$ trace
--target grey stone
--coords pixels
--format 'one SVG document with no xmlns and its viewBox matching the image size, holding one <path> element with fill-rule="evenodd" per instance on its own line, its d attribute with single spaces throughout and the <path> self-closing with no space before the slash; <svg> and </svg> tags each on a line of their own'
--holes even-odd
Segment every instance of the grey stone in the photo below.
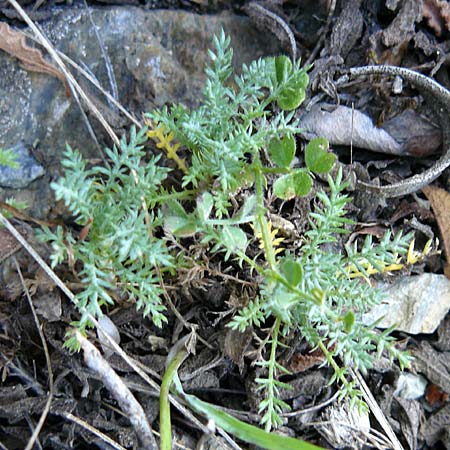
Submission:
<svg viewBox="0 0 450 450">
<path fill-rule="evenodd" d="M 433 333 L 447 314 L 450 308 L 450 280 L 443 275 L 425 273 L 420 275 L 401 278 L 392 286 L 384 285 L 379 287 L 384 288 L 386 296 L 385 301 L 371 310 L 363 319 L 366 324 L 372 323 L 379 318 L 384 317 L 378 325 L 379 328 L 388 328 L 394 325 L 396 330 L 403 331 L 410 334 Z"/>
<path fill-rule="evenodd" d="M 117 84 L 118 100 L 138 118 L 144 112 L 168 102 L 182 102 L 192 107 L 199 103 L 204 79 L 204 66 L 207 59 L 207 49 L 212 47 L 213 36 L 223 28 L 231 37 L 236 68 L 261 56 L 279 54 L 280 50 L 275 39 L 259 32 L 247 18 L 228 13 L 217 15 L 197 15 L 181 11 L 147 11 L 138 7 L 127 6 L 91 9 L 91 15 L 108 54 Z M 60 173 L 60 162 L 66 143 L 80 150 L 86 158 L 98 158 L 99 154 L 90 136 L 74 99 L 66 96 L 63 84 L 57 79 L 46 74 L 25 71 L 18 60 L 0 51 L 0 147 L 9 148 L 23 141 L 27 147 L 38 140 L 47 176 L 33 183 L 32 188 L 39 198 L 39 209 L 34 203 L 30 213 L 40 216 L 45 215 L 45 205 L 50 203 L 48 182 Z M 80 64 L 84 64 L 106 90 L 110 90 L 106 66 L 86 8 L 55 9 L 50 20 L 40 25 L 55 47 Z M 129 126 L 96 90 L 86 82 L 82 82 L 89 96 L 121 135 Z M 111 145 L 101 127 L 94 119 L 92 125 L 101 144 Z M 11 193 L 0 192 L 1 197 Z"/>
<path fill-rule="evenodd" d="M 0 186 L 4 188 L 22 189 L 28 186 L 33 181 L 43 176 L 45 172 L 44 168 L 36 162 L 36 160 L 31 156 L 26 148 L 21 144 L 19 144 L 11 149 L 16 156 L 15 162 L 17 163 L 18 167 L 14 168 L 6 166 L 0 166 Z"/>
</svg>

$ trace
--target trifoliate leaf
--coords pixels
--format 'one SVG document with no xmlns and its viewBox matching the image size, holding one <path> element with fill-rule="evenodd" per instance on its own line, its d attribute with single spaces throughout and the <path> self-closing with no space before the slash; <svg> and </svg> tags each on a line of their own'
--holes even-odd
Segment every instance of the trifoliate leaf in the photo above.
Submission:
<svg viewBox="0 0 450 450">
<path fill-rule="evenodd" d="M 293 179 L 292 174 L 288 174 L 280 177 L 274 182 L 273 187 L 273 191 L 276 196 L 281 199 L 288 200 L 295 197 L 295 188 Z"/>
<path fill-rule="evenodd" d="M 305 162 L 309 170 L 316 173 L 325 173 L 329 171 L 332 167 L 336 159 L 336 155 L 328 152 L 328 141 L 324 138 L 319 137 L 314 139 L 310 141 L 306 147 L 305 152 Z"/>
<path fill-rule="evenodd" d="M 271 158 L 274 163 L 279 167 L 289 167 L 294 157 L 296 149 L 296 144 L 294 136 L 285 136 L 281 139 L 275 138 L 271 140 L 268 146 L 268 151 Z"/>
<path fill-rule="evenodd" d="M 286 258 L 284 262 L 283 262 L 281 266 L 281 270 L 287 281 L 293 286 L 297 286 L 301 281 L 303 277 L 303 269 L 301 265 L 296 261 L 290 258 Z"/>
<path fill-rule="evenodd" d="M 311 190 L 312 186 L 312 180 L 309 174 L 304 170 L 300 169 L 300 170 L 293 171 L 292 175 L 294 179 L 295 192 L 297 196 L 304 196 L 308 195 Z"/>
<path fill-rule="evenodd" d="M 280 198 L 286 200 L 291 199 L 296 196 L 306 196 L 310 191 L 312 187 L 312 180 L 309 174 L 305 170 L 299 169 L 292 172 L 277 179 L 273 185 L 273 190 L 275 195 Z"/>
</svg>

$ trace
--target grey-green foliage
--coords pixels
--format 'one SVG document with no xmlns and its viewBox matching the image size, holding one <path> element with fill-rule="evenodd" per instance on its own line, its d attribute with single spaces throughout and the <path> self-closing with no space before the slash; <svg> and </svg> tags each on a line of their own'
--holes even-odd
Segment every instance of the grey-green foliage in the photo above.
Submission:
<svg viewBox="0 0 450 450">
<path fill-rule="evenodd" d="M 256 380 L 266 395 L 260 406 L 262 421 L 268 429 L 281 423 L 280 413 L 288 406 L 279 397 L 279 390 L 286 386 L 277 378 L 286 371 L 277 361 L 277 345 L 293 330 L 300 330 L 313 348 L 320 348 L 334 371 L 334 379 L 343 386 L 343 395 L 349 395 L 353 401 L 359 401 L 360 393 L 347 376 L 348 366 L 365 370 L 371 366 L 374 350 L 385 351 L 405 365 L 409 358 L 396 350 L 388 333 L 378 333 L 373 326 L 361 325 L 361 314 L 382 298 L 366 281 L 370 265 L 381 272 L 406 250 L 410 236 L 385 237 L 377 247 L 367 240 L 360 251 L 354 247 L 346 248 L 346 255 L 332 249 L 337 235 L 346 233 L 351 223 L 345 216 L 345 207 L 349 200 L 342 192 L 345 188 L 340 171 L 335 180 L 329 178 L 330 194 L 318 193 L 319 205 L 310 217 L 310 228 L 300 249 L 280 252 L 267 218 L 266 191 L 269 181 L 273 180 L 273 193 L 283 200 L 310 193 L 315 173 L 328 173 L 335 161 L 335 156 L 329 152 L 326 139 L 312 140 L 305 149 L 305 167 L 295 167 L 296 135 L 301 129 L 293 113 L 303 100 L 308 79 L 307 71 L 283 56 L 261 59 L 243 67 L 240 76 L 234 75 L 231 64 L 232 55 L 229 38 L 222 34 L 214 39 L 215 51 L 211 51 L 203 102 L 200 107 L 192 111 L 180 104 L 154 111 L 147 115 L 152 121 L 174 135 L 187 151 L 187 167 L 180 191 L 168 191 L 163 187 L 168 171 L 155 156 L 144 158 L 145 131 L 132 132 L 128 142 L 123 138 L 119 149 L 107 150 L 109 166 L 88 168 L 78 152 L 67 149 L 64 177 L 52 185 L 57 199 L 63 199 L 83 229 L 83 240 L 70 230 L 45 231 L 45 236 L 54 248 L 53 265 L 68 260 L 78 263 L 80 277 L 86 288 L 77 295 L 83 309 L 78 326 L 83 329 L 88 323 L 88 313 L 98 317 L 104 304 L 112 304 L 114 296 L 123 296 L 136 301 L 158 326 L 164 322 L 160 277 L 181 263 L 168 251 L 163 231 L 175 237 L 183 248 L 183 239 L 194 237 L 211 253 L 223 252 L 224 261 L 232 257 L 261 277 L 261 287 L 256 298 L 231 321 L 230 326 L 243 330 L 249 325 L 258 326 L 269 319 L 274 321 L 268 350 L 260 363 L 267 373 Z M 246 223 L 251 224 L 262 246 L 261 257 L 250 257 L 247 249 L 251 240 Z M 363 279 L 353 279 L 350 270 L 362 275 Z M 230 206 L 232 197 L 242 204 Z M 247 190 L 241 197 L 234 195 Z"/>
<path fill-rule="evenodd" d="M 229 204 L 229 193 L 237 190 L 253 177 L 252 171 L 249 167 L 248 160 L 265 148 L 271 140 L 293 139 L 293 135 L 299 132 L 298 121 L 293 119 L 294 112 L 272 114 L 269 105 L 284 100 L 283 110 L 291 110 L 297 107 L 303 99 L 308 80 L 306 70 L 300 68 L 298 62 L 294 67 L 286 57 L 260 59 L 242 67 L 242 75 L 233 75 L 232 62 L 233 49 L 229 48 L 230 39 L 222 32 L 220 36 L 214 38 L 215 52 L 210 51 L 211 65 L 206 68 L 207 81 L 204 91 L 204 101 L 198 109 L 192 111 L 183 105 L 177 105 L 147 114 L 148 117 L 164 125 L 166 129 L 173 131 L 176 137 L 191 153 L 191 163 L 188 173 L 184 176 L 183 185 L 208 186 L 213 194 L 217 215 L 227 215 Z"/>
<path fill-rule="evenodd" d="M 56 199 L 62 199 L 74 215 L 76 224 L 88 232 L 83 240 L 73 230 L 60 227 L 54 232 L 46 229 L 43 237 L 50 242 L 53 249 L 52 267 L 66 260 L 77 262 L 81 268 L 78 275 L 86 288 L 77 296 L 83 311 L 78 325 L 82 330 L 89 324 L 88 315 L 101 316 L 101 307 L 106 304 L 114 305 L 113 296 L 124 296 L 128 299 L 136 301 L 138 308 L 142 308 L 144 316 L 149 315 L 159 327 L 166 319 L 163 314 L 164 308 L 160 300 L 159 276 L 155 269 L 158 264 L 165 270 L 173 268 L 173 258 L 169 253 L 163 240 L 156 237 L 149 230 L 157 229 L 162 223 L 157 211 L 143 211 L 143 203 L 154 207 L 156 198 L 164 192 L 162 184 L 169 170 L 158 164 L 159 156 L 143 161 L 145 153 L 142 144 L 146 141 L 145 129 L 137 134 L 132 130 L 129 141 L 121 139 L 120 148 L 106 149 L 110 164 L 106 167 L 88 168 L 78 151 L 67 148 L 63 162 L 65 176 L 52 184 Z"/>
<path fill-rule="evenodd" d="M 310 217 L 310 230 L 306 232 L 303 244 L 296 252 L 277 258 L 278 273 L 266 276 L 260 298 L 243 308 L 230 324 L 235 329 L 245 330 L 250 325 L 260 325 L 264 318 L 275 317 L 280 320 L 282 333 L 286 334 L 294 329 L 306 338 L 312 348 L 321 347 L 327 360 L 335 370 L 332 380 L 342 383 L 342 396 L 348 395 L 353 402 L 360 401 L 361 394 L 354 384 L 346 379 L 350 367 L 364 373 L 373 366 L 374 352 L 380 354 L 385 350 L 390 358 L 399 360 L 401 367 L 408 366 L 409 356 L 396 348 L 389 332 L 379 333 L 375 330 L 375 324 L 368 326 L 362 323 L 362 315 L 383 300 L 382 292 L 372 287 L 368 281 L 364 281 L 369 265 L 378 269 L 380 273 L 401 254 L 406 253 L 412 236 L 399 234 L 392 238 L 387 232 L 380 244 L 375 246 L 368 237 L 361 249 L 347 248 L 347 255 L 329 250 L 336 241 L 336 236 L 349 233 L 348 226 L 354 223 L 345 217 L 345 207 L 350 201 L 349 197 L 341 193 L 347 185 L 342 180 L 343 173 L 339 172 L 335 181 L 329 176 L 330 193 L 320 192 L 316 195 L 320 202 Z M 263 423 L 271 425 L 281 424 L 280 413 L 285 404 L 274 399 L 270 404 L 270 395 L 262 404 L 264 412 Z M 261 378 L 256 381 L 268 390 L 273 389 L 275 398 L 278 389 L 286 386 L 275 379 Z M 265 367 L 275 366 L 279 373 L 284 372 L 277 362 L 269 359 L 261 363 Z M 337 357 L 342 361 L 340 367 L 336 366 Z M 357 272 L 361 277 L 351 278 Z M 356 271 L 349 271 L 349 267 L 355 267 Z M 279 336 L 272 336 L 272 343 Z"/>
</svg>

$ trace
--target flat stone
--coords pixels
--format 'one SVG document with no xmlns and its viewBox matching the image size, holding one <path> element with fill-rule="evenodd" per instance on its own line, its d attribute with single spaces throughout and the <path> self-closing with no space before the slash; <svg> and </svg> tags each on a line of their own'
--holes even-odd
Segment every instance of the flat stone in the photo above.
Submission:
<svg viewBox="0 0 450 450">
<path fill-rule="evenodd" d="M 128 5 L 97 8 L 90 8 L 91 15 L 110 61 L 110 67 L 116 82 L 119 102 L 139 118 L 142 113 L 169 102 L 182 102 L 189 106 L 196 106 L 201 101 L 201 91 L 205 79 L 204 66 L 208 59 L 207 50 L 213 46 L 213 36 L 223 29 L 231 38 L 231 44 L 234 50 L 234 63 L 237 68 L 262 56 L 275 55 L 281 52 L 277 40 L 257 31 L 248 18 L 230 13 L 215 15 L 198 15 L 182 11 L 158 10 L 150 11 Z M 31 208 L 30 213 L 37 216 L 45 215 L 46 206 L 51 202 L 48 187 L 49 182 L 60 174 L 60 160 L 67 144 L 79 149 L 86 158 L 99 158 L 98 153 L 75 100 L 67 96 L 62 82 L 50 75 L 25 71 L 17 59 L 4 52 L 0 52 L 0 148 L 12 148 L 22 141 L 27 148 L 37 141 L 47 175 L 31 185 L 33 192 L 29 197 L 22 192 L 22 197 L 40 199 Z M 50 19 L 40 24 L 44 32 L 57 49 L 88 70 L 106 90 L 111 91 L 107 68 L 87 10 L 83 7 L 55 7 Z M 91 98 L 119 135 L 129 130 L 129 124 L 105 98 L 85 80 L 81 83 Z M 102 127 L 90 116 L 91 122 L 101 146 L 111 145 Z M 0 198 L 11 196 L 11 192 L 0 191 Z M 80 81 L 82 76 L 73 71 Z M 52 60 L 44 51 L 47 61 Z"/>
<path fill-rule="evenodd" d="M 369 324 L 381 317 L 383 317 L 377 328 L 385 329 L 395 325 L 396 330 L 405 332 L 410 334 L 431 333 L 435 331 L 450 309 L 450 280 L 443 275 L 426 273 L 420 275 L 401 278 L 393 285 L 379 285 L 385 291 L 386 297 L 382 304 L 378 305 L 365 315 L 363 320 L 365 324 Z"/>
</svg>

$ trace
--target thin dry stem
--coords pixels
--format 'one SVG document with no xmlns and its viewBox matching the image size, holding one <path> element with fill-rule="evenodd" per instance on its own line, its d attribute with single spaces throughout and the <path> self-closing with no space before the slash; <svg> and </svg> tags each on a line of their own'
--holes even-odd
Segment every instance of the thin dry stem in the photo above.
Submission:
<svg viewBox="0 0 450 450">
<path fill-rule="evenodd" d="M 353 378 L 358 381 L 361 387 L 364 399 L 386 434 L 392 446 L 396 450 L 404 450 L 404 449 L 394 432 L 385 415 L 382 411 L 380 407 L 375 399 L 360 373 L 350 368 L 350 373 Z"/>
<path fill-rule="evenodd" d="M 26 13 L 16 0 L 8 0 L 11 5 L 12 5 L 34 33 L 41 44 L 46 49 L 68 81 L 73 91 L 77 92 L 105 129 L 114 143 L 118 146 L 120 146 L 120 141 L 101 113 L 85 93 L 68 69 L 50 42 L 38 28 Z"/>
<path fill-rule="evenodd" d="M 132 424 L 141 443 L 146 449 L 154 450 L 158 449 L 151 427 L 147 420 L 145 413 L 142 407 L 120 377 L 116 373 L 109 364 L 103 357 L 97 348 L 88 341 L 81 333 L 77 332 L 76 335 L 81 348 L 84 353 L 84 359 L 85 363 L 102 381 L 117 401 L 122 409 L 126 414 Z"/>
<path fill-rule="evenodd" d="M 26 285 L 20 268 L 14 256 L 13 260 L 23 288 L 27 298 L 34 320 L 37 329 L 41 340 L 45 356 L 48 373 L 49 387 L 48 397 L 44 409 L 36 426 L 24 450 L 31 450 L 36 442 L 50 410 L 51 403 L 53 398 L 53 374 L 50 357 L 45 337 L 42 331 L 30 294 Z"/>
<path fill-rule="evenodd" d="M 71 413 L 66 412 L 61 415 L 68 420 L 78 425 L 101 439 L 113 448 L 117 450 L 126 450 L 125 448 L 100 431 L 96 428 Z"/>
</svg>

